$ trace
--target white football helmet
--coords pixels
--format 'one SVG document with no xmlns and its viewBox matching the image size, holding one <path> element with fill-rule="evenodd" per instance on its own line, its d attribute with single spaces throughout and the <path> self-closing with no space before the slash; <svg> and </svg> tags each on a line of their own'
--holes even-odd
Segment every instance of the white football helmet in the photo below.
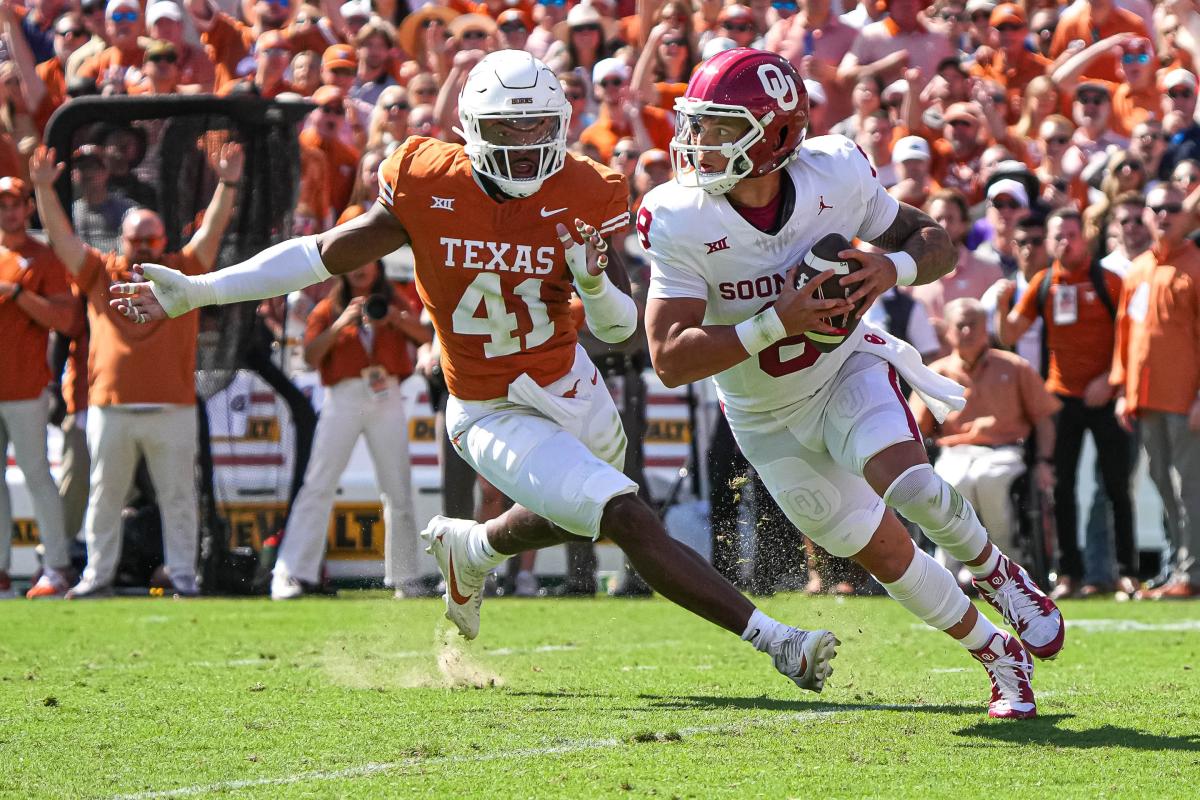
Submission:
<svg viewBox="0 0 1200 800">
<path fill-rule="evenodd" d="M 459 114 L 462 128 L 455 131 L 466 141 L 465 150 L 475 171 L 495 182 L 504 193 L 515 198 L 527 197 L 538 191 L 545 180 L 560 170 L 565 162 L 571 109 L 557 78 L 545 64 L 525 51 L 502 50 L 489 53 L 469 73 L 459 97 Z M 504 120 L 519 127 L 523 121 L 533 125 L 546 118 L 554 119 L 554 123 L 537 141 L 508 144 L 486 139 L 484 123 L 490 120 Z M 529 176 L 513 177 L 512 157 L 533 154 L 537 159 L 536 167 Z"/>
</svg>

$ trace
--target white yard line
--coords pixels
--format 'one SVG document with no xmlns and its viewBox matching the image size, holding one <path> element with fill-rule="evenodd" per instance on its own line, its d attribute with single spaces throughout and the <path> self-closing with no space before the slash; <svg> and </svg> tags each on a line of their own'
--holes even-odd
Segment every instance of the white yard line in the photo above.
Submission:
<svg viewBox="0 0 1200 800">
<path fill-rule="evenodd" d="M 423 770 L 433 766 L 543 757 L 606 749 L 637 746 L 642 743 L 632 739 L 605 738 L 574 740 L 551 746 L 465 755 L 408 758 L 391 762 L 373 763 L 336 770 L 316 770 L 275 777 L 230 781 L 114 796 L 111 800 L 153 800 L 157 798 L 189 797 L 268 786 L 282 786 L 303 783 L 358 778 L 413 769 Z M 880 704 L 848 707 L 836 706 L 826 709 L 765 717 L 751 717 L 736 723 L 678 729 L 673 734 L 682 737 L 738 731 L 747 727 L 759 727 L 825 720 L 841 714 L 857 712 L 915 710 L 921 706 L 887 705 Z M 673 733 L 652 734 L 658 740 L 669 741 Z"/>
</svg>

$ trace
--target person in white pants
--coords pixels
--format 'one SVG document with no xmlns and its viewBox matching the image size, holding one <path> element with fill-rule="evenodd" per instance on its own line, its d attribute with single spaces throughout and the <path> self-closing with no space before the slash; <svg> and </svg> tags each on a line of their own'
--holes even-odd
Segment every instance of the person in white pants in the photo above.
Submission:
<svg viewBox="0 0 1200 800">
<path fill-rule="evenodd" d="M 305 339 L 305 360 L 320 371 L 326 394 L 303 484 L 291 510 L 274 567 L 271 594 L 274 599 L 294 599 L 318 584 L 337 484 L 360 436 L 365 436 L 375 470 L 384 511 L 385 537 L 385 584 L 395 588 L 398 597 L 420 594 L 416 565 L 418 557 L 406 416 L 399 382 L 412 372 L 409 342 L 426 343 L 432 336 L 403 298 L 394 292 L 378 263 L 372 262 L 340 278 L 329 296 L 317 304 L 309 318 Z"/>
<path fill-rule="evenodd" d="M 934 465 L 935 472 L 960 493 L 974 508 L 995 544 L 1006 551 L 1014 547 L 1014 517 L 1010 494 L 1012 483 L 1026 472 L 1024 440 L 1035 432 L 1038 456 L 1035 477 L 1039 491 L 1050 492 L 1053 487 L 1052 455 L 1054 447 L 1053 415 L 1062 405 L 1046 388 L 1040 376 L 1027 361 L 1013 353 L 988 348 L 987 311 L 979 301 L 969 298 L 958 298 L 945 305 L 946 338 L 952 354 L 931 364 L 930 368 L 966 387 L 966 405 L 939 425 L 918 395 L 910 399 L 921 433 L 933 436 L 941 451 Z M 962 565 L 939 549 L 939 560 L 956 573 Z M 959 574 L 960 583 L 970 579 Z"/>
<path fill-rule="evenodd" d="M 11 441 L 17 465 L 22 470 L 45 552 L 43 572 L 29 597 L 58 596 L 67 590 L 70 564 L 61 506 L 47 456 L 48 385 L 52 378 L 45 355 L 51 330 L 68 331 L 83 323 L 76 304 L 72 300 L 65 269 L 49 247 L 27 235 L 27 227 L 34 208 L 27 184 L 17 177 L 0 177 L 0 458 L 5 455 Z M 11 596 L 10 565 L 11 554 L 12 510 L 7 484 L 0 471 L 0 596 Z"/>
<path fill-rule="evenodd" d="M 29 161 L 39 213 L 54 251 L 87 301 L 89 323 L 87 440 L 91 450 L 90 497 L 84 525 L 89 560 L 80 581 L 65 595 L 69 599 L 111 597 L 121 550 L 121 513 L 140 457 L 145 457 L 162 516 L 166 568 L 173 593 L 182 596 L 197 595 L 198 514 L 196 489 L 197 417 L 194 373 L 200 316 L 193 313 L 147 326 L 136 325 L 110 306 L 112 284 L 133 279 L 133 265 L 149 261 L 163 261 L 192 276 L 209 272 L 215 263 L 222 237 L 231 217 L 244 159 L 240 146 L 230 142 L 208 155 L 217 186 L 198 230 L 178 252 L 166 252 L 167 234 L 162 218 L 149 209 L 132 209 L 121 223 L 121 251 L 102 253 L 78 239 L 53 187 L 63 168 L 50 148 L 39 147 Z"/>
</svg>

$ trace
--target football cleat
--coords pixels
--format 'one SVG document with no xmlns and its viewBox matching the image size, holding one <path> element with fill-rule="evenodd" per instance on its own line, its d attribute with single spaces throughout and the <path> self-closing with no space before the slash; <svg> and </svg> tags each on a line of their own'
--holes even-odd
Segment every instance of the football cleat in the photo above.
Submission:
<svg viewBox="0 0 1200 800">
<path fill-rule="evenodd" d="M 1001 553 L 997 566 L 991 574 L 974 582 L 982 597 L 1002 615 L 1006 621 L 1016 632 L 1025 646 L 1034 656 L 1046 660 L 1052 659 L 1063 649 L 1065 638 L 1065 623 L 1058 607 L 1034 582 L 1024 569 Z"/>
<path fill-rule="evenodd" d="M 1036 717 L 1036 704 L 1031 683 L 1034 667 L 1034 662 L 1025 648 L 1017 638 L 1002 632 L 996 632 L 984 647 L 971 651 L 972 656 L 983 664 L 989 675 L 993 687 L 989 706 L 989 717 L 1007 719 L 1023 719 Z"/>
<path fill-rule="evenodd" d="M 454 519 L 438 515 L 433 518 L 419 536 L 428 543 L 425 551 L 435 557 L 445 582 L 446 618 L 456 625 L 461 635 L 469 640 L 477 637 L 480 621 L 480 608 L 488 571 L 474 568 L 469 564 L 466 553 L 466 539 L 475 524 L 473 520 Z"/>
<path fill-rule="evenodd" d="M 833 672 L 830 662 L 836 655 L 836 647 L 841 643 L 830 631 L 824 630 L 807 631 L 791 627 L 788 633 L 767 648 L 776 669 L 795 683 L 798 687 L 820 693 L 823 689 L 825 681 Z"/>
</svg>

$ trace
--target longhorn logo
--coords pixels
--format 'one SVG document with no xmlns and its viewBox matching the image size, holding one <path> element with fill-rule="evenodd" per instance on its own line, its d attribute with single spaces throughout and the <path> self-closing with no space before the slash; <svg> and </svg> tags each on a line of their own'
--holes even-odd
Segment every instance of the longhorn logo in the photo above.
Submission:
<svg viewBox="0 0 1200 800">
<path fill-rule="evenodd" d="M 781 69 L 775 64 L 764 64 L 758 67 L 757 74 L 765 92 L 776 101 L 782 111 L 791 111 L 797 107 L 799 100 L 799 94 L 794 79 L 789 75 L 785 75 Z"/>
</svg>

